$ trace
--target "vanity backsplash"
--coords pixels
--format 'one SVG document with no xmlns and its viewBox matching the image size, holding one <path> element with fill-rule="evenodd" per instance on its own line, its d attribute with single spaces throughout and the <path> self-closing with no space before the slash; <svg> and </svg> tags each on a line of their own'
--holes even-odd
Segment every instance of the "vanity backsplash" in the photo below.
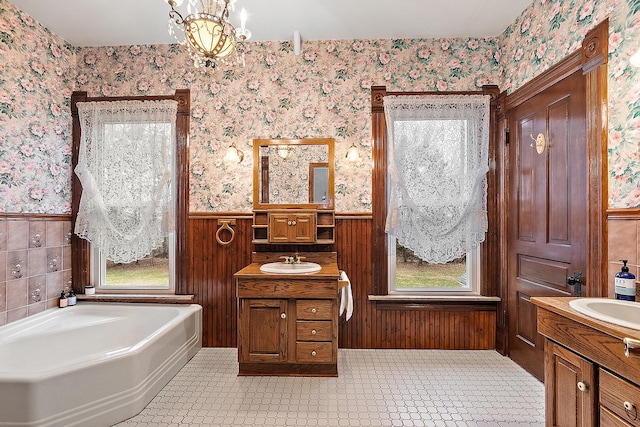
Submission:
<svg viewBox="0 0 640 427">
<path fill-rule="evenodd" d="M 640 273 L 640 210 L 632 210 L 635 212 L 622 215 L 609 215 L 608 224 L 608 297 L 614 298 L 614 278 L 616 273 L 620 271 L 623 264 L 621 260 L 628 260 L 627 264 L 630 272 L 636 276 L 636 301 L 640 301 L 639 283 Z"/>
</svg>

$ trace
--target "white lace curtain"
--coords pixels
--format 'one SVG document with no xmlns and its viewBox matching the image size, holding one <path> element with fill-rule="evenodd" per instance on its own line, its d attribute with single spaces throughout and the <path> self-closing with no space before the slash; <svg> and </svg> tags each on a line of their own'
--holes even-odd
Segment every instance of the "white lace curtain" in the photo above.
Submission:
<svg viewBox="0 0 640 427">
<path fill-rule="evenodd" d="M 396 237 L 401 245 L 410 249 L 423 260 L 433 263 L 445 263 L 458 258 L 474 248 L 484 240 L 487 229 L 486 195 L 488 162 L 489 120 L 489 97 L 482 95 L 385 96 L 384 107 L 388 133 L 387 155 L 388 163 L 388 213 L 386 223 L 386 232 Z"/>
<path fill-rule="evenodd" d="M 173 210 L 171 181 L 174 167 L 175 130 L 177 109 L 177 102 L 170 100 L 156 101 L 107 101 L 78 103 L 81 137 L 78 162 L 75 171 L 83 188 L 74 232 L 79 236 L 88 240 L 109 259 L 115 262 L 126 263 L 135 261 L 146 256 L 163 243 L 167 234 L 173 231 Z"/>
</svg>

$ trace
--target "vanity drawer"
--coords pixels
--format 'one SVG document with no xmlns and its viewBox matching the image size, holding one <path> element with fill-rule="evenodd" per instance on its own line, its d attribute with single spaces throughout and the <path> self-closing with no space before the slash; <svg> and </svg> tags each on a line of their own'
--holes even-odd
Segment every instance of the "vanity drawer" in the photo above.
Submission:
<svg viewBox="0 0 640 427">
<path fill-rule="evenodd" d="M 330 320 L 334 317 L 332 315 L 333 301 L 331 300 L 296 300 L 296 315 L 298 320 Z"/>
<path fill-rule="evenodd" d="M 604 407 L 602 405 L 600 408 L 600 425 L 608 427 L 628 427 L 633 425 L 625 421 L 624 421 L 619 417 Z"/>
<path fill-rule="evenodd" d="M 636 385 L 608 372 L 600 367 L 599 372 L 599 393 L 600 405 L 606 408 L 627 422 L 634 426 L 640 426 L 640 388 Z M 625 410 L 625 406 L 631 409 Z"/>
<path fill-rule="evenodd" d="M 327 363 L 333 362 L 332 350 L 333 342 L 296 342 L 296 361 L 302 363 L 306 362 Z"/>
<path fill-rule="evenodd" d="M 333 321 L 298 321 L 296 325 L 296 337 L 297 341 L 332 341 L 332 329 Z"/>
</svg>

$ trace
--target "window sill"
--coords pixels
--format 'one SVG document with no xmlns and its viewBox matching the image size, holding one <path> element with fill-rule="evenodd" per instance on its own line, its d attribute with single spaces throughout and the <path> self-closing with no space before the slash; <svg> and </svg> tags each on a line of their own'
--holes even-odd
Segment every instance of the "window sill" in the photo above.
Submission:
<svg viewBox="0 0 640 427">
<path fill-rule="evenodd" d="M 157 294 L 156 295 L 150 294 L 100 294 L 88 295 L 80 294 L 76 296 L 79 301 L 110 302 L 131 303 L 156 303 L 179 304 L 189 304 L 194 302 L 194 295 Z"/>
</svg>

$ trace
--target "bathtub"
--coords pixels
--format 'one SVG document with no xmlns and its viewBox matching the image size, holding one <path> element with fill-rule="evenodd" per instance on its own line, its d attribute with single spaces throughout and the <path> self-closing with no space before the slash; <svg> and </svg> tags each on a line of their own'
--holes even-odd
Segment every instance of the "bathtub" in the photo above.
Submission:
<svg viewBox="0 0 640 427">
<path fill-rule="evenodd" d="M 79 302 L 76 306 L 59 309 L 51 309 L 0 327 L 0 426 L 108 426 L 138 414 L 201 347 L 202 308 L 198 305 L 120 304 Z"/>
</svg>

